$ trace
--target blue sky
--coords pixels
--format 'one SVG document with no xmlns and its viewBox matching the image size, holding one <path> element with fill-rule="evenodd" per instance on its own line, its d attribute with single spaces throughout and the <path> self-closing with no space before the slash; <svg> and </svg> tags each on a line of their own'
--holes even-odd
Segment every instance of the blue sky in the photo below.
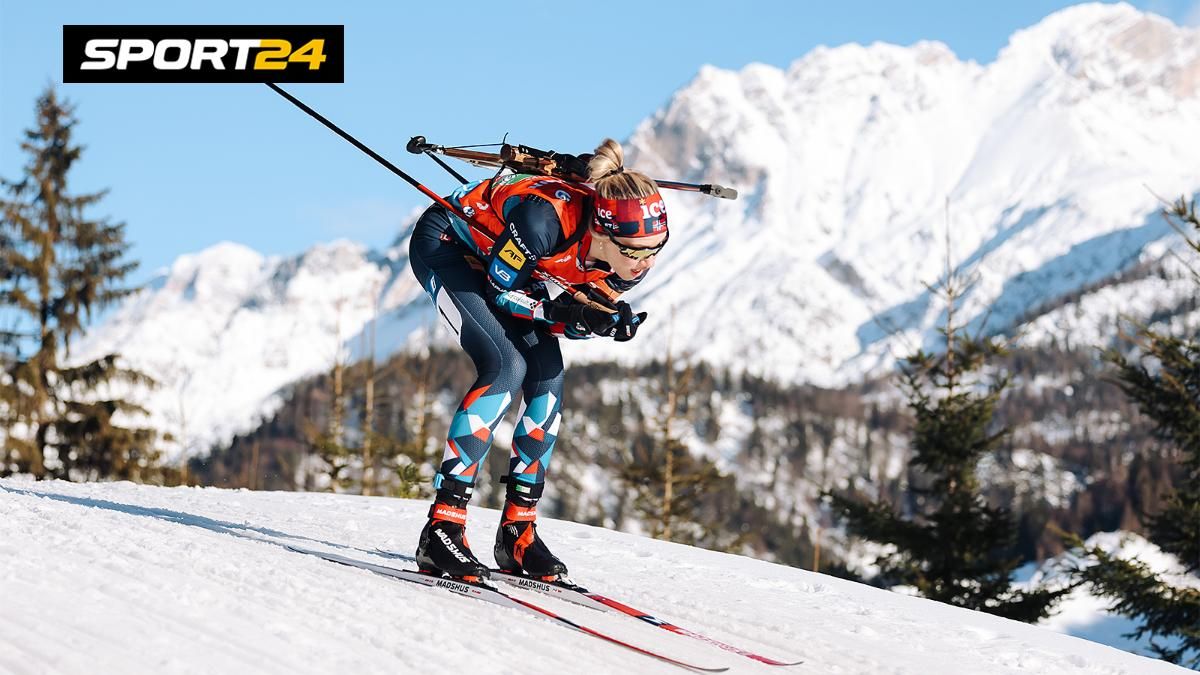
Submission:
<svg viewBox="0 0 1200 675">
<path fill-rule="evenodd" d="M 494 142 L 507 131 L 513 141 L 570 152 L 588 151 L 604 136 L 624 138 L 706 63 L 735 70 L 755 61 L 784 67 L 818 45 L 882 41 L 905 45 L 926 38 L 945 42 L 960 57 L 989 63 L 1012 33 L 1071 3 L 1024 0 L 1004 2 L 733 2 L 452 2 L 113 2 L 0 0 L 0 177 L 17 178 L 25 161 L 17 147 L 23 130 L 32 124 L 34 99 L 46 85 L 62 81 L 62 24 L 332 23 L 346 25 L 346 84 L 291 86 L 289 90 L 439 192 L 451 190 L 454 180 L 427 160 L 403 152 L 406 140 L 417 133 L 443 144 Z M 74 191 L 112 190 L 95 213 L 126 222 L 132 257 L 141 261 L 138 282 L 180 255 L 229 239 L 269 254 L 294 254 L 317 242 L 343 237 L 380 247 L 390 242 L 403 215 L 425 202 L 419 193 L 261 85 L 61 85 L 59 90 L 78 106 L 77 140 L 87 147 L 73 174 Z M 1200 0 L 1155 0 L 1131 3 L 1185 24 L 1200 22 Z"/>
</svg>

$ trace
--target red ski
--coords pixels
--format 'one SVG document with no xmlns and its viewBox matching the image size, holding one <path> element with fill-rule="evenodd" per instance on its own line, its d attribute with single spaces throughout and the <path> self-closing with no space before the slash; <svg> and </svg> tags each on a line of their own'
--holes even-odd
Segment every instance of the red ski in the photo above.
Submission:
<svg viewBox="0 0 1200 675">
<path fill-rule="evenodd" d="M 777 666 L 796 666 L 804 661 L 786 662 L 774 659 L 734 646 L 685 628 L 667 622 L 618 601 L 569 582 L 548 582 L 522 575 L 516 575 L 493 569 L 491 573 L 491 577 L 516 587 L 534 591 L 597 610 L 625 614 L 667 631 L 705 642 L 719 648 L 768 665 Z M 391 558 L 412 561 L 412 557 L 405 554 L 376 549 L 378 554 Z"/>
<path fill-rule="evenodd" d="M 728 667 L 705 667 L 694 665 L 624 641 L 573 621 L 539 605 L 508 594 L 486 583 L 471 583 L 410 570 L 400 569 L 368 562 L 331 553 L 279 543 L 291 551 L 321 558 L 331 562 L 368 571 L 379 575 L 426 586 L 442 588 L 460 595 L 515 609 L 551 620 L 574 630 L 670 664 L 696 672 L 705 673 L 718 673 L 726 671 Z"/>
</svg>

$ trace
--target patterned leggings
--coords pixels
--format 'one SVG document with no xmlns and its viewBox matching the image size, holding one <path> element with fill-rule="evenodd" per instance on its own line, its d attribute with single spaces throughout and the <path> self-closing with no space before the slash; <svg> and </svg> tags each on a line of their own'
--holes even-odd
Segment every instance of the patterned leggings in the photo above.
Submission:
<svg viewBox="0 0 1200 675">
<path fill-rule="evenodd" d="M 449 216 L 443 208 L 434 204 L 419 218 L 410 242 L 410 264 L 418 280 L 433 299 L 442 320 L 474 363 L 478 378 L 460 404 L 450 426 L 442 461 L 434 481 L 438 501 L 460 507 L 469 501 L 474 481 L 489 450 L 495 427 L 504 416 L 519 391 L 523 396 L 513 440 L 508 479 L 508 492 L 535 502 L 540 497 L 560 423 L 560 407 L 563 383 L 563 364 L 557 337 L 537 328 L 533 321 L 515 318 L 498 310 L 487 299 L 484 291 L 485 273 L 479 260 L 453 237 Z"/>
</svg>

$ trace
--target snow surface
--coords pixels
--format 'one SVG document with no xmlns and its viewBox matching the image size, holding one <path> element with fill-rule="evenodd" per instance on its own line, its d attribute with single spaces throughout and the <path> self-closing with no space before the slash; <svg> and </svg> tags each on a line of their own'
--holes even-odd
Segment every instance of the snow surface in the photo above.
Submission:
<svg viewBox="0 0 1200 675">
<path fill-rule="evenodd" d="M 369 560 L 373 546 L 410 550 L 425 516 L 425 502 L 311 493 L 277 493 L 141 486 L 127 483 L 79 484 L 2 479 L 0 489 L 0 672 L 22 675 L 38 673 L 258 673 L 401 672 L 444 673 L 678 672 L 682 671 L 527 615 L 329 563 L 260 541 L 288 542 Z M 1184 669 L 1048 630 L 796 569 L 567 522 L 544 520 L 540 531 L 574 570 L 578 581 L 680 625 L 773 657 L 805 659 L 804 665 L 777 670 L 622 616 L 607 615 L 532 594 L 528 598 L 611 634 L 699 663 L 730 666 L 730 673 L 1028 673 L 1049 674 L 1184 673 Z M 471 528 L 480 543 L 487 542 L 498 512 L 473 508 Z M 481 559 L 490 560 L 489 546 L 476 544 Z"/>
<path fill-rule="evenodd" d="M 1169 198 L 1200 192 L 1200 29 L 1182 27 L 1124 4 L 1086 4 L 1063 10 L 1016 34 L 994 63 L 963 62 L 941 43 L 820 46 L 783 70 L 758 63 L 735 72 L 706 66 L 635 131 L 626 143 L 628 163 L 655 176 L 731 185 L 742 192 L 737 202 L 671 192 L 672 243 L 647 280 L 628 295 L 650 317 L 634 348 L 602 339 L 563 345 L 568 362 L 599 358 L 633 362 L 661 353 L 673 334 L 675 349 L 712 363 L 784 380 L 836 385 L 891 369 L 895 358 L 935 339 L 942 309 L 925 288 L 945 273 L 947 219 L 953 232 L 949 255 L 954 267 L 975 270 L 979 280 L 960 308 L 960 315 L 1000 332 L 1027 313 L 1142 262 L 1163 260 L 1180 239 L 1158 215 L 1155 192 Z M 138 391 L 157 428 L 179 439 L 170 456 L 194 455 L 251 428 L 280 405 L 279 391 L 295 380 L 331 368 L 335 354 L 362 355 L 362 333 L 379 307 L 377 355 L 453 339 L 436 325 L 432 305 L 408 269 L 406 242 L 413 215 L 398 214 L 396 246 L 377 253 L 347 241 L 321 245 L 293 259 L 267 259 L 239 245 L 223 244 L 182 258 L 78 345 L 78 360 L 118 351 L 162 383 L 156 391 Z M 1086 346 L 1113 334 L 1117 311 L 1143 318 L 1195 290 L 1189 278 L 1166 288 L 1154 282 L 1109 287 L 1027 327 L 1030 341 Z"/>
</svg>

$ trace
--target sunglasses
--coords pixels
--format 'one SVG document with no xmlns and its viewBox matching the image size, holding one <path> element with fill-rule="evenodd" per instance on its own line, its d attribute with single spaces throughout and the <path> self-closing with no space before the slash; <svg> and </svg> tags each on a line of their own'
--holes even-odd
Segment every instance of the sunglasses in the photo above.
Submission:
<svg viewBox="0 0 1200 675">
<path fill-rule="evenodd" d="M 634 260 L 642 260 L 647 259 L 656 255 L 664 248 L 669 238 L 669 230 L 667 235 L 661 243 L 653 247 L 631 247 L 619 243 L 611 233 L 607 235 L 610 240 L 616 247 L 621 255 Z"/>
</svg>

